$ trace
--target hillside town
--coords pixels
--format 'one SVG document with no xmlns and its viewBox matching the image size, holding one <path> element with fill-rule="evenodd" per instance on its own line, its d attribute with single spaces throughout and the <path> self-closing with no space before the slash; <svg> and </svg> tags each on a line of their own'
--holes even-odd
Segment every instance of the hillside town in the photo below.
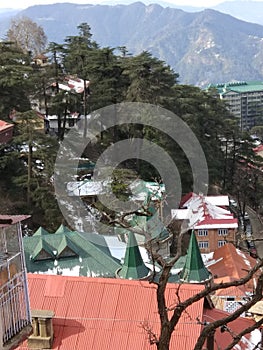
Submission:
<svg viewBox="0 0 263 350">
<path fill-rule="evenodd" d="M 44 31 L 25 17 L 17 25 L 34 25 L 42 40 L 37 47 L 24 48 L 25 42 L 14 41 L 15 24 L 9 31 L 9 41 L 0 41 L 0 89 L 1 93 L 0 148 L 1 195 L 0 230 L 0 350 L 56 349 L 61 350 L 107 349 L 148 350 L 206 350 L 229 349 L 242 350 L 263 349 L 263 273 L 263 247 L 262 243 L 263 221 L 263 126 L 262 122 L 263 81 L 239 81 L 211 84 L 204 89 L 178 83 L 178 75 L 171 68 L 145 51 L 136 56 L 127 55 L 124 46 L 117 55 L 112 48 L 102 48 L 93 41 L 88 23 L 79 24 L 79 35 L 67 37 L 64 44 L 50 43 L 47 48 Z"/>
</svg>

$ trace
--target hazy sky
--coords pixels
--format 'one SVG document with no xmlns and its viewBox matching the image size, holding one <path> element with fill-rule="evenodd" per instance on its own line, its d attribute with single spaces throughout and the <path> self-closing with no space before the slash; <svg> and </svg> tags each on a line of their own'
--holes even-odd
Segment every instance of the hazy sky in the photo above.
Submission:
<svg viewBox="0 0 263 350">
<path fill-rule="evenodd" d="M 33 5 L 44 4 L 60 3 L 65 2 L 75 3 L 82 4 L 87 4 L 91 3 L 92 4 L 106 2 L 106 0 L 21 0 L 11 0 L 13 1 L 7 0 L 0 0 L 0 8 L 25 8 Z M 169 2 L 180 5 L 201 6 L 213 6 L 218 4 L 219 3 L 224 2 L 224 0 L 165 0 L 163 1 Z M 152 2 L 158 2 L 157 0 L 153 0 Z M 263 0 L 253 0 L 256 1 L 260 1 L 262 2 Z M 114 3 L 118 1 L 114 0 Z"/>
</svg>

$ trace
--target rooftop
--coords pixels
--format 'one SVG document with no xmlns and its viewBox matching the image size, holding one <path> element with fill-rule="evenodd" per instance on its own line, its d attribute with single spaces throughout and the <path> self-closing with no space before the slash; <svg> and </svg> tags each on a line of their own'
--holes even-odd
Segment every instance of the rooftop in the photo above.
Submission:
<svg viewBox="0 0 263 350">
<path fill-rule="evenodd" d="M 13 128 L 14 126 L 13 124 L 5 122 L 6 121 L 0 120 L 0 132 L 6 130 L 10 128 Z"/>
<path fill-rule="evenodd" d="M 147 334 L 142 327 L 143 323 L 147 322 L 155 333 L 159 335 L 159 319 L 156 300 L 156 286 L 145 281 L 141 281 L 101 278 L 73 277 L 67 276 L 28 274 L 29 291 L 31 308 L 36 309 L 52 310 L 56 314 L 53 320 L 54 332 L 54 338 L 53 349 L 62 350 L 81 350 L 85 349 L 102 350 L 123 349 L 152 350 L 153 346 L 149 342 Z M 171 349 L 192 349 L 200 333 L 201 325 L 196 322 L 197 317 L 202 318 L 204 306 L 204 299 L 190 306 L 182 316 L 172 337 Z M 177 285 L 169 283 L 167 287 L 167 305 L 173 305 L 176 301 L 176 290 L 181 301 L 203 290 L 203 285 L 182 285 L 179 290 Z M 17 350 L 24 350 L 28 349 L 25 341 Z"/>
<path fill-rule="evenodd" d="M 54 274 L 64 274 L 78 276 L 102 276 L 115 277 L 115 271 L 121 266 L 119 261 L 112 256 L 106 241 L 103 236 L 89 233 L 80 233 L 75 231 L 71 231 L 66 227 L 60 226 L 55 233 L 49 233 L 42 228 L 38 229 L 33 236 L 23 238 L 27 271 L 34 272 Z"/>
<path fill-rule="evenodd" d="M 172 217 L 176 220 L 186 220 L 184 223 L 188 225 L 189 229 L 195 228 L 196 229 L 228 228 L 238 228 L 238 220 L 234 218 L 232 213 L 227 209 L 229 204 L 229 200 L 227 196 L 207 196 L 200 194 L 191 193 L 182 199 L 181 204 L 181 209 L 176 209 L 172 210 Z M 221 205 L 224 203 L 228 203 L 226 207 Z"/>
<path fill-rule="evenodd" d="M 192 232 L 187 253 L 185 264 L 183 269 L 181 273 L 180 272 L 181 277 L 181 281 L 189 283 L 203 283 L 211 279 L 212 275 L 210 273 L 204 265 L 200 251 L 197 241 L 196 236 L 194 232 Z"/>
<path fill-rule="evenodd" d="M 256 264 L 256 259 L 234 247 L 234 245 L 230 243 L 226 243 L 225 245 L 217 249 L 214 253 L 212 258 L 209 264 L 208 260 L 208 267 L 211 272 L 215 277 L 215 282 L 234 280 L 238 280 L 246 276 L 247 272 L 253 268 Z M 254 287 L 255 287 L 253 278 L 246 285 L 238 287 L 240 288 L 235 287 L 234 292 L 243 295 L 247 292 L 253 292 Z M 228 289 L 223 291 L 224 295 L 234 295 Z"/>
<path fill-rule="evenodd" d="M 242 93 L 258 91 L 262 91 L 263 93 L 263 82 L 261 81 L 243 81 L 237 82 L 239 81 L 235 82 L 231 82 L 219 84 L 210 85 L 209 88 L 216 88 L 220 94 L 224 95 L 225 94 L 231 91 L 233 92 Z"/>
</svg>

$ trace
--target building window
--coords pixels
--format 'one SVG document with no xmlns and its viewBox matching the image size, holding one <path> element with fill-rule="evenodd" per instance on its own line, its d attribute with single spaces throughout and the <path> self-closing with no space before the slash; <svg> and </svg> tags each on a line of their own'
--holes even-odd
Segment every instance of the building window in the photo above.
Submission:
<svg viewBox="0 0 263 350">
<path fill-rule="evenodd" d="M 225 245 L 226 243 L 227 242 L 223 240 L 219 240 L 218 243 L 218 247 L 221 247 Z"/>
<path fill-rule="evenodd" d="M 207 236 L 208 234 L 208 230 L 206 229 L 199 229 L 198 232 L 198 236 Z"/>
<path fill-rule="evenodd" d="M 218 235 L 220 236 L 224 236 L 228 235 L 228 229 L 224 228 L 225 229 L 220 228 L 222 229 L 218 229 Z"/>
<path fill-rule="evenodd" d="M 209 242 L 207 241 L 200 241 L 202 242 L 198 242 L 198 245 L 200 249 L 204 248 L 208 248 L 209 246 Z"/>
</svg>

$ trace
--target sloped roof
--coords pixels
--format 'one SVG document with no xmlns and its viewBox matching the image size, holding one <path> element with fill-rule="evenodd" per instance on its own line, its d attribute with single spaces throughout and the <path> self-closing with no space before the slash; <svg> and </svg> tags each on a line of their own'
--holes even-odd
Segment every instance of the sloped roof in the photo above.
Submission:
<svg viewBox="0 0 263 350">
<path fill-rule="evenodd" d="M 188 283 L 203 283 L 206 281 L 210 280 L 212 276 L 204 265 L 198 245 L 195 233 L 193 232 L 192 232 L 187 253 L 185 264 L 183 269 L 181 273 L 180 272 L 181 280 L 182 281 Z"/>
<path fill-rule="evenodd" d="M 160 200 L 164 198 L 165 190 L 165 185 L 157 182 L 152 182 L 146 181 L 139 179 L 137 179 L 137 180 L 131 183 L 130 187 L 132 194 L 132 199 L 137 200 L 145 202 L 147 205 L 146 201 L 150 199 L 150 200 L 154 201 L 156 200 Z"/>
<path fill-rule="evenodd" d="M 70 229 L 62 224 L 61 224 L 56 231 L 55 234 L 65 233 L 72 232 Z"/>
<path fill-rule="evenodd" d="M 238 221 L 236 218 L 222 219 L 205 218 L 205 219 L 199 222 L 198 223 L 195 227 L 197 229 L 203 229 L 224 228 L 238 228 Z"/>
<path fill-rule="evenodd" d="M 154 212 L 152 216 L 148 217 L 146 216 L 139 216 L 134 214 L 128 219 L 129 223 L 134 229 L 136 231 L 135 236 L 137 241 L 139 245 L 144 243 L 146 239 L 147 240 L 153 239 L 151 240 L 157 239 L 161 241 L 165 240 L 169 237 L 169 233 L 161 220 L 160 220 L 158 212 Z M 115 230 L 116 234 L 121 235 L 129 235 L 129 230 L 118 226 Z"/>
<path fill-rule="evenodd" d="M 224 228 L 238 228 L 238 220 L 234 218 L 232 213 L 228 210 L 223 207 L 213 204 L 217 202 L 222 204 L 225 200 L 225 196 L 219 196 L 222 198 L 218 201 L 214 195 L 209 201 L 209 196 L 198 195 L 191 192 L 182 202 L 183 209 L 174 209 L 171 213 L 174 219 L 181 220 L 185 220 L 189 228 L 201 229 Z"/>
<path fill-rule="evenodd" d="M 227 326 L 229 331 L 225 331 L 222 333 L 220 328 L 217 328 L 215 334 L 215 344 L 214 349 L 225 349 L 233 340 L 233 335 L 240 333 L 240 331 L 252 326 L 255 322 L 252 320 L 244 317 L 240 317 L 234 321 L 228 323 Z M 261 334 L 260 330 L 256 329 L 256 330 L 243 336 L 239 342 L 233 349 L 240 350 L 249 350 L 256 349 L 256 345 L 258 344 L 261 339 Z M 214 309 L 205 309 L 204 312 L 203 320 L 209 322 L 229 316 L 227 312 L 213 308 Z"/>
<path fill-rule="evenodd" d="M 36 236 L 40 235 L 44 235 L 51 234 L 49 232 L 42 227 L 41 226 L 36 230 L 38 231 L 35 231 L 34 235 Z"/>
<path fill-rule="evenodd" d="M 43 240 L 40 238 L 37 243 L 30 257 L 33 261 L 37 260 L 39 256 L 42 252 L 45 252 L 46 256 L 48 256 L 55 259 L 55 253 L 54 253 L 56 249 L 51 246 L 50 245 L 49 243 L 44 240 Z"/>
<path fill-rule="evenodd" d="M 7 227 L 11 225 L 13 225 L 17 223 L 25 220 L 31 217 L 29 216 L 31 215 L 0 215 L 0 228 Z"/>
<path fill-rule="evenodd" d="M 14 124 L 9 123 L 2 120 L 0 120 L 0 132 L 5 131 L 8 129 L 10 129 L 14 127 Z"/>
<path fill-rule="evenodd" d="M 104 238 L 98 235 L 85 233 L 81 234 L 74 231 L 51 234 L 41 235 L 34 235 L 30 237 L 24 237 L 23 239 L 25 255 L 27 270 L 30 272 L 53 273 L 64 273 L 69 275 L 82 276 L 102 276 L 115 277 L 115 272 L 121 266 L 119 261 L 112 256 Z M 42 260 L 38 260 L 37 257 L 42 250 L 46 252 L 50 257 L 50 259 Z"/>
<path fill-rule="evenodd" d="M 207 195 L 209 196 L 204 196 L 205 200 L 212 204 L 216 206 L 226 207 L 229 206 L 229 197 L 226 195 Z M 180 207 L 189 207 L 189 206 L 193 199 L 200 195 L 198 195 L 193 192 L 190 192 L 188 193 L 182 197 L 180 204 Z"/>
<path fill-rule="evenodd" d="M 252 268 L 256 265 L 256 259 L 253 258 L 248 254 L 237 249 L 234 245 L 230 243 L 226 243 L 225 245 L 215 250 L 213 257 L 213 263 L 209 264 L 209 269 L 214 276 L 217 276 L 215 281 L 219 282 L 231 278 L 231 280 L 238 280 L 244 277 L 247 273 Z M 243 291 L 243 296 L 246 291 L 251 293 L 255 287 L 253 279 L 252 279 L 243 286 L 238 287 L 235 292 L 239 294 L 233 294 L 234 295 L 240 295 L 241 291 Z M 223 295 L 232 295 L 232 294 L 226 294 L 227 291 L 225 290 Z M 238 289 L 240 290 L 238 293 Z"/>
<path fill-rule="evenodd" d="M 134 233 L 130 231 L 129 234 L 128 244 L 127 245 L 124 260 L 122 267 L 118 270 L 117 275 L 117 276 L 121 278 L 132 279 L 136 279 L 136 280 L 145 278 L 149 275 L 150 271 L 150 269 L 145 265 L 141 256 L 140 252 Z"/>
<path fill-rule="evenodd" d="M 156 285 L 143 281 L 101 278 L 73 277 L 65 276 L 28 274 L 29 293 L 31 309 L 42 309 L 54 311 L 55 315 L 53 320 L 54 330 L 54 338 L 53 349 L 62 350 L 82 350 L 86 349 L 103 350 L 121 349 L 126 350 L 152 350 L 153 346 L 149 344 L 148 336 L 141 326 L 146 320 L 154 333 L 159 334 L 159 318 L 157 310 L 156 293 Z M 195 321 L 198 316 L 202 320 L 204 305 L 204 300 L 200 300 L 187 308 L 187 312 L 183 314 L 173 334 L 171 342 L 171 349 L 193 349 L 202 326 Z M 203 285 L 182 285 L 179 290 L 177 284 L 167 284 L 167 306 L 176 304 L 176 292 L 177 290 L 181 301 L 203 290 Z M 23 350 L 27 349 L 26 342 L 16 349 Z"/>
</svg>

